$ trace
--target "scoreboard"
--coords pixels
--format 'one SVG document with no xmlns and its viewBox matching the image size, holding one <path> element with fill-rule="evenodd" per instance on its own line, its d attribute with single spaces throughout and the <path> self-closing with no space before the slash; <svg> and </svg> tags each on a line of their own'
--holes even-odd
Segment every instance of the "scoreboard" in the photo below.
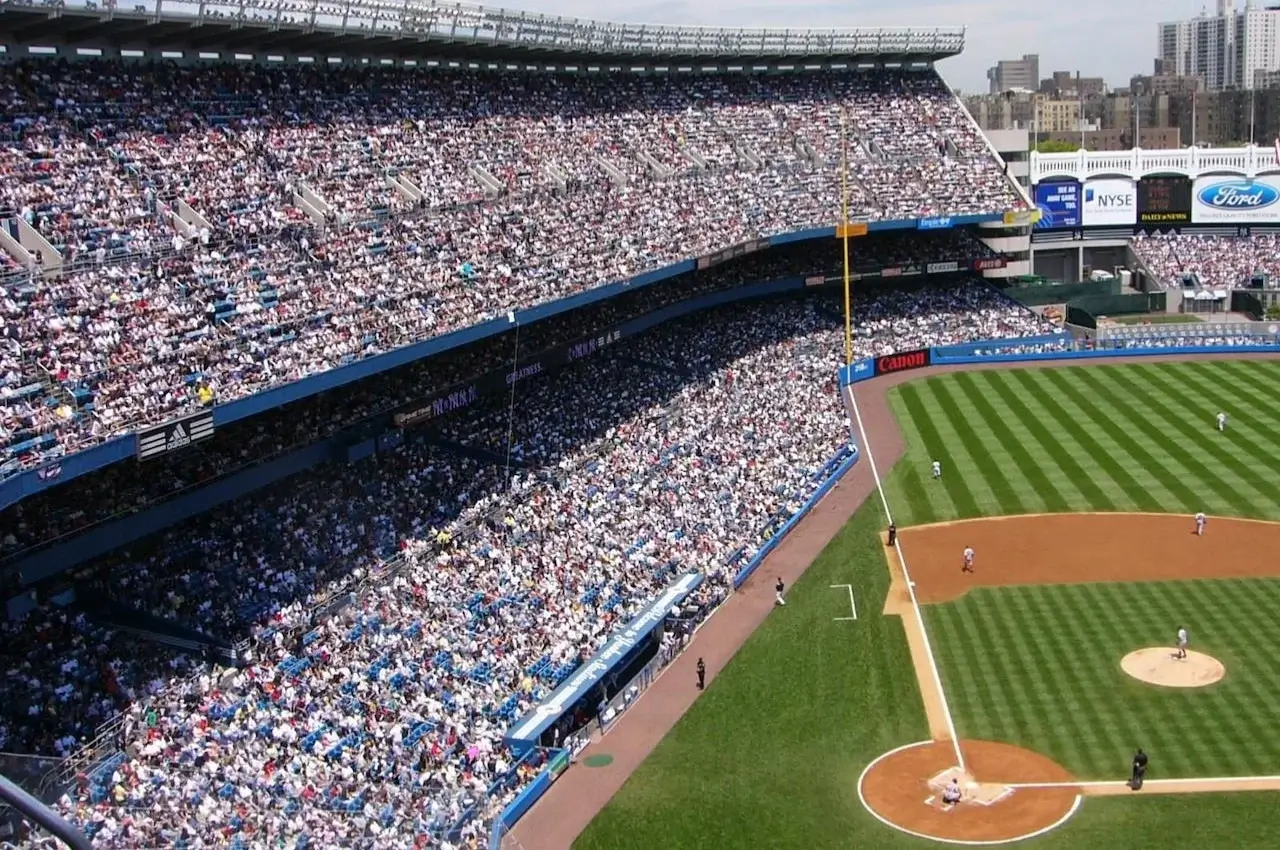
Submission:
<svg viewBox="0 0 1280 850">
<path fill-rule="evenodd" d="M 1191 219 L 1192 193 L 1192 182 L 1190 178 L 1181 176 L 1155 176 L 1142 178 L 1137 185 L 1137 219 L 1139 223 L 1152 224 L 1163 223 L 1178 224 L 1189 223 Z"/>
</svg>

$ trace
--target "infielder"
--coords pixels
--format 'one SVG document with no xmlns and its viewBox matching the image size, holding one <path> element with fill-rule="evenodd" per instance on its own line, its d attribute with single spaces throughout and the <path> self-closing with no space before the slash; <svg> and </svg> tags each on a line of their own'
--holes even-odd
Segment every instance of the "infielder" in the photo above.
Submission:
<svg viewBox="0 0 1280 850">
<path fill-rule="evenodd" d="M 1227 417 L 1224 412 L 1219 412 L 1216 417 L 1217 429 L 1221 432 L 1225 432 Z"/>
<path fill-rule="evenodd" d="M 1176 641 L 1176 652 L 1174 657 L 1179 660 L 1185 660 L 1187 657 L 1188 633 L 1184 627 L 1179 626 L 1177 630 Z"/>
<path fill-rule="evenodd" d="M 1207 524 L 1207 516 L 1202 512 L 1198 512 L 1195 516 L 1195 532 L 1196 536 L 1203 536 L 1204 531 Z"/>
<path fill-rule="evenodd" d="M 966 547 L 963 552 L 963 559 L 962 572 L 970 573 L 974 572 L 974 563 L 975 551 L 970 547 Z"/>
<path fill-rule="evenodd" d="M 940 480 L 942 475 L 941 462 L 934 459 L 931 466 L 933 480 Z"/>
</svg>

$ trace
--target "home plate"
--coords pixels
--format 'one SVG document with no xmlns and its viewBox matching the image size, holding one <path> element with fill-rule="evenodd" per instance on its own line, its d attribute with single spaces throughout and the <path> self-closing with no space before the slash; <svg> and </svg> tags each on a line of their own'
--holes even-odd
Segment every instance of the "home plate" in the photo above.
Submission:
<svg viewBox="0 0 1280 850">
<path fill-rule="evenodd" d="M 1014 789 L 1001 784 L 979 782 L 965 771 L 957 767 L 952 767 L 937 774 L 927 782 L 930 790 L 939 795 L 954 778 L 963 790 L 962 801 L 989 806 L 1013 794 Z"/>
</svg>

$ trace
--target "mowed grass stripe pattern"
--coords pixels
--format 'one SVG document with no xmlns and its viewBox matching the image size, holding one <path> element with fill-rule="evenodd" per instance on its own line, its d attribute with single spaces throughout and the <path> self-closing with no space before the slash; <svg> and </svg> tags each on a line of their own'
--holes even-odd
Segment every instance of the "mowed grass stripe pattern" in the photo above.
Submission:
<svg viewBox="0 0 1280 850">
<path fill-rule="evenodd" d="M 980 516 L 1043 512 L 1113 511 L 1196 512 L 1280 520 L 1280 398 L 1263 389 L 1280 383 L 1280 363 L 1273 361 L 1232 361 L 1083 367 L 1068 369 L 1024 369 L 958 373 L 905 384 L 892 390 L 890 400 L 907 442 L 907 454 L 885 484 L 896 521 L 903 526 Z M 930 481 L 929 464 L 934 458 L 943 464 L 943 481 Z M 1215 417 L 1220 410 L 1230 417 L 1226 434 L 1216 432 Z"/>
<path fill-rule="evenodd" d="M 1274 695 L 1280 691 L 1280 656 L 1258 645 L 1257 629 L 1280 604 L 1280 579 L 1060 585 L 975 590 L 953 603 L 924 607 L 949 702 L 965 737 L 1015 742 L 1050 756 L 1084 780 L 1124 779 L 1134 747 L 1143 746 L 1153 757 L 1152 778 L 1277 774 L 1280 770 L 1280 737 L 1263 732 L 1274 727 Z M 1225 662 L 1229 676 L 1211 689 L 1163 689 L 1143 685 L 1120 671 L 1119 660 L 1135 647 L 1171 644 L 1171 624 L 1188 623 L 1194 645 Z"/>
</svg>

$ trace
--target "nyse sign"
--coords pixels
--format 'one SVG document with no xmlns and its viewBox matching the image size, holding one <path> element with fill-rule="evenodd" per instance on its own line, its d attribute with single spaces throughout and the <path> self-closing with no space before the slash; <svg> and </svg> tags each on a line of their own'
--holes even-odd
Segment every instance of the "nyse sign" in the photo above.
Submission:
<svg viewBox="0 0 1280 850">
<path fill-rule="evenodd" d="M 1085 227 L 1102 226 L 1133 226 L 1137 220 L 1137 193 L 1134 181 L 1126 178 L 1106 178 L 1088 181 L 1083 188 L 1083 202 L 1081 206 L 1081 222 Z"/>
</svg>

